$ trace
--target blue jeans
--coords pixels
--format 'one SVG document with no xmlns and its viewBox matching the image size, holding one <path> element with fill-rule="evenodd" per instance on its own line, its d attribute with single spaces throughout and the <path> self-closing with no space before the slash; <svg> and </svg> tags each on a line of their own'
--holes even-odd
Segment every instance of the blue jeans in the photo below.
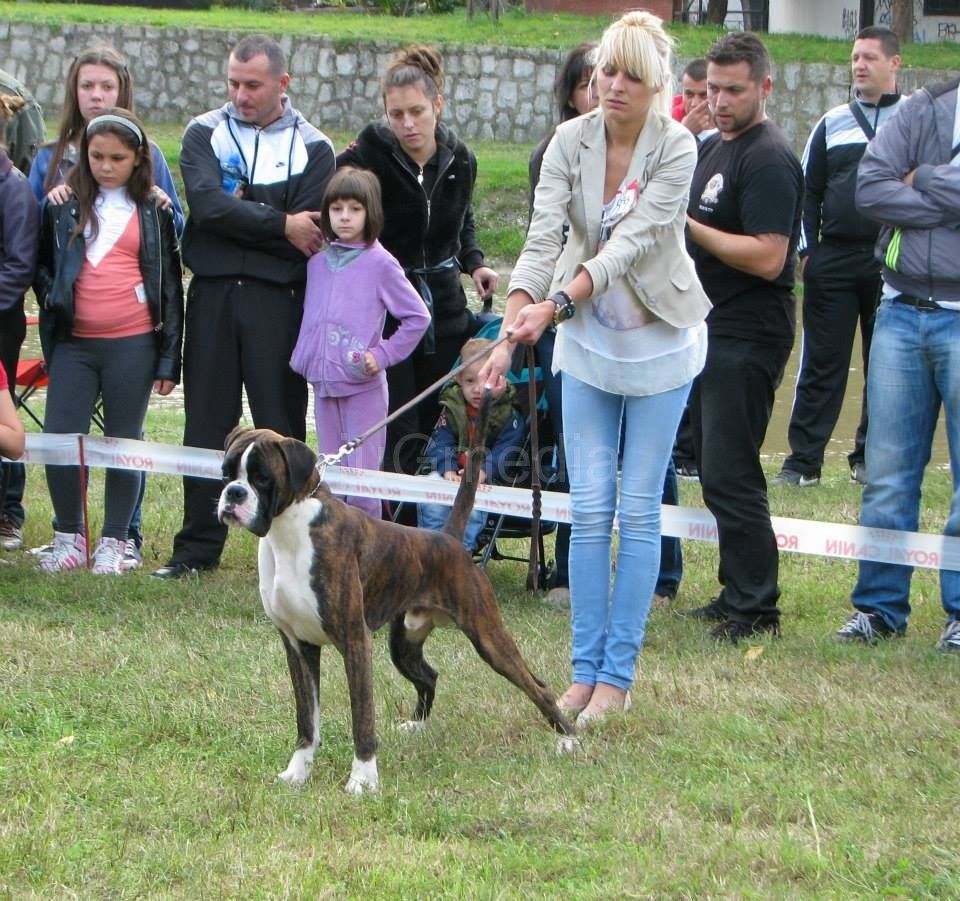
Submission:
<svg viewBox="0 0 960 901">
<path fill-rule="evenodd" d="M 444 526 L 452 507 L 441 504 L 434 504 L 422 503 L 417 506 L 418 527 L 438 531 Z M 467 550 L 472 553 L 476 547 L 478 537 L 486 521 L 487 515 L 486 511 L 474 509 L 471 513 L 465 530 L 462 543 Z M 441 479 L 443 478 L 438 472 L 431 472 L 427 478 Z"/>
<path fill-rule="evenodd" d="M 657 595 L 673 598 L 677 595 L 683 572 L 683 563 L 681 543 L 678 537 L 661 536 L 660 566 L 654 590 Z M 662 504 L 679 506 L 679 493 L 678 482 L 672 454 L 667 466 L 663 487 Z"/>
<path fill-rule="evenodd" d="M 931 454 L 932 440 L 940 406 L 944 405 L 954 490 L 944 535 L 960 536 L 960 313 L 949 311 L 923 311 L 885 299 L 876 313 L 867 386 L 869 418 L 866 446 L 868 484 L 864 489 L 860 521 L 863 526 L 912 531 L 918 528 L 922 477 Z M 893 630 L 904 631 L 910 611 L 909 594 L 912 566 L 862 561 L 851 599 L 855 609 L 879 614 Z M 942 605 L 950 620 L 960 619 L 960 572 L 940 570 Z"/>
<path fill-rule="evenodd" d="M 570 485 L 572 523 L 569 572 L 571 597 L 573 681 L 589 685 L 601 682 L 626 690 L 632 684 L 636 659 L 642 642 L 660 562 L 660 506 L 663 484 L 676 430 L 689 392 L 689 384 L 657 395 L 638 397 L 609 394 L 562 373 L 564 437 Z M 620 528 L 615 574 L 611 591 L 611 555 L 613 518 L 619 507 Z M 624 444 L 618 505 L 618 453 L 622 423 Z"/>
</svg>

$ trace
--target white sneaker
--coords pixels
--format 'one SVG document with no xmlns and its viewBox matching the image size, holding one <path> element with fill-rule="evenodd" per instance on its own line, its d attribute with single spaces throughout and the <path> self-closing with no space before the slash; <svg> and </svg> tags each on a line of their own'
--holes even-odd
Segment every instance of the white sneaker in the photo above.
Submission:
<svg viewBox="0 0 960 901">
<path fill-rule="evenodd" d="M 124 557 L 126 553 L 127 543 L 125 539 L 102 537 L 95 550 L 93 560 L 92 573 L 102 575 L 112 574 L 117 575 L 122 575 Z"/>
<path fill-rule="evenodd" d="M 23 532 L 22 527 L 16 524 L 15 521 L 5 514 L 0 513 L 0 549 L 7 551 L 12 551 L 19 550 L 23 544 Z"/>
<path fill-rule="evenodd" d="M 41 556 L 38 568 L 46 572 L 56 572 L 70 570 L 84 567 L 86 562 L 86 541 L 83 533 L 67 533 L 55 531 L 53 544 L 49 553 Z"/>
<path fill-rule="evenodd" d="M 138 548 L 134 539 L 127 539 L 125 545 L 125 551 L 122 566 L 124 572 L 140 568 L 142 564 L 142 554 L 140 549 Z"/>
</svg>

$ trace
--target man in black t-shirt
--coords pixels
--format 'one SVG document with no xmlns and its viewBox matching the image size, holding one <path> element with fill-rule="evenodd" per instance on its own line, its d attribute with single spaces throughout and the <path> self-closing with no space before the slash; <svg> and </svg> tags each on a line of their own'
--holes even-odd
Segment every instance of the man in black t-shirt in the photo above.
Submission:
<svg viewBox="0 0 960 901">
<path fill-rule="evenodd" d="M 795 326 L 794 255 L 799 233 L 803 185 L 801 165 L 779 128 L 766 119 L 765 104 L 772 87 L 769 56 L 763 43 L 751 33 L 732 33 L 716 41 L 708 53 L 708 101 L 719 132 L 702 143 L 688 208 L 688 246 L 702 283 L 714 306 L 707 320 L 709 340 L 706 364 L 691 397 L 691 417 L 704 501 L 718 522 L 721 593 L 705 606 L 687 613 L 717 622 L 711 633 L 718 640 L 736 641 L 759 632 L 779 632 L 778 548 L 769 513 L 766 485 L 759 454 L 771 414 L 774 396 L 792 347 Z"/>
</svg>

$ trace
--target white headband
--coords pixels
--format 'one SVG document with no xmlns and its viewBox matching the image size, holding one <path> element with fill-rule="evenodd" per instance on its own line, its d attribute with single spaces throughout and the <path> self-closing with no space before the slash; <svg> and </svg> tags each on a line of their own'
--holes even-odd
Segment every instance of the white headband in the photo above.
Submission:
<svg viewBox="0 0 960 901">
<path fill-rule="evenodd" d="M 139 144 L 143 145 L 144 139 L 142 131 L 130 120 L 121 116 L 110 114 L 105 114 L 96 117 L 89 122 L 86 127 L 86 133 L 89 135 L 91 129 L 96 125 L 103 123 L 113 123 L 121 125 L 127 128 L 137 137 Z"/>
</svg>

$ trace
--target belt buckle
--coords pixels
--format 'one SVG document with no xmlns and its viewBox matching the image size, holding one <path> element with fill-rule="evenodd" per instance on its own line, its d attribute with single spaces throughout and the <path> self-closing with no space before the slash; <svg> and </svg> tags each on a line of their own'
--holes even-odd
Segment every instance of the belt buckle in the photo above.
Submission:
<svg viewBox="0 0 960 901">
<path fill-rule="evenodd" d="M 942 309 L 937 303 L 927 298 L 913 296 L 905 293 L 902 293 L 893 298 L 894 301 L 910 306 L 920 311 L 936 311 Z"/>
</svg>

